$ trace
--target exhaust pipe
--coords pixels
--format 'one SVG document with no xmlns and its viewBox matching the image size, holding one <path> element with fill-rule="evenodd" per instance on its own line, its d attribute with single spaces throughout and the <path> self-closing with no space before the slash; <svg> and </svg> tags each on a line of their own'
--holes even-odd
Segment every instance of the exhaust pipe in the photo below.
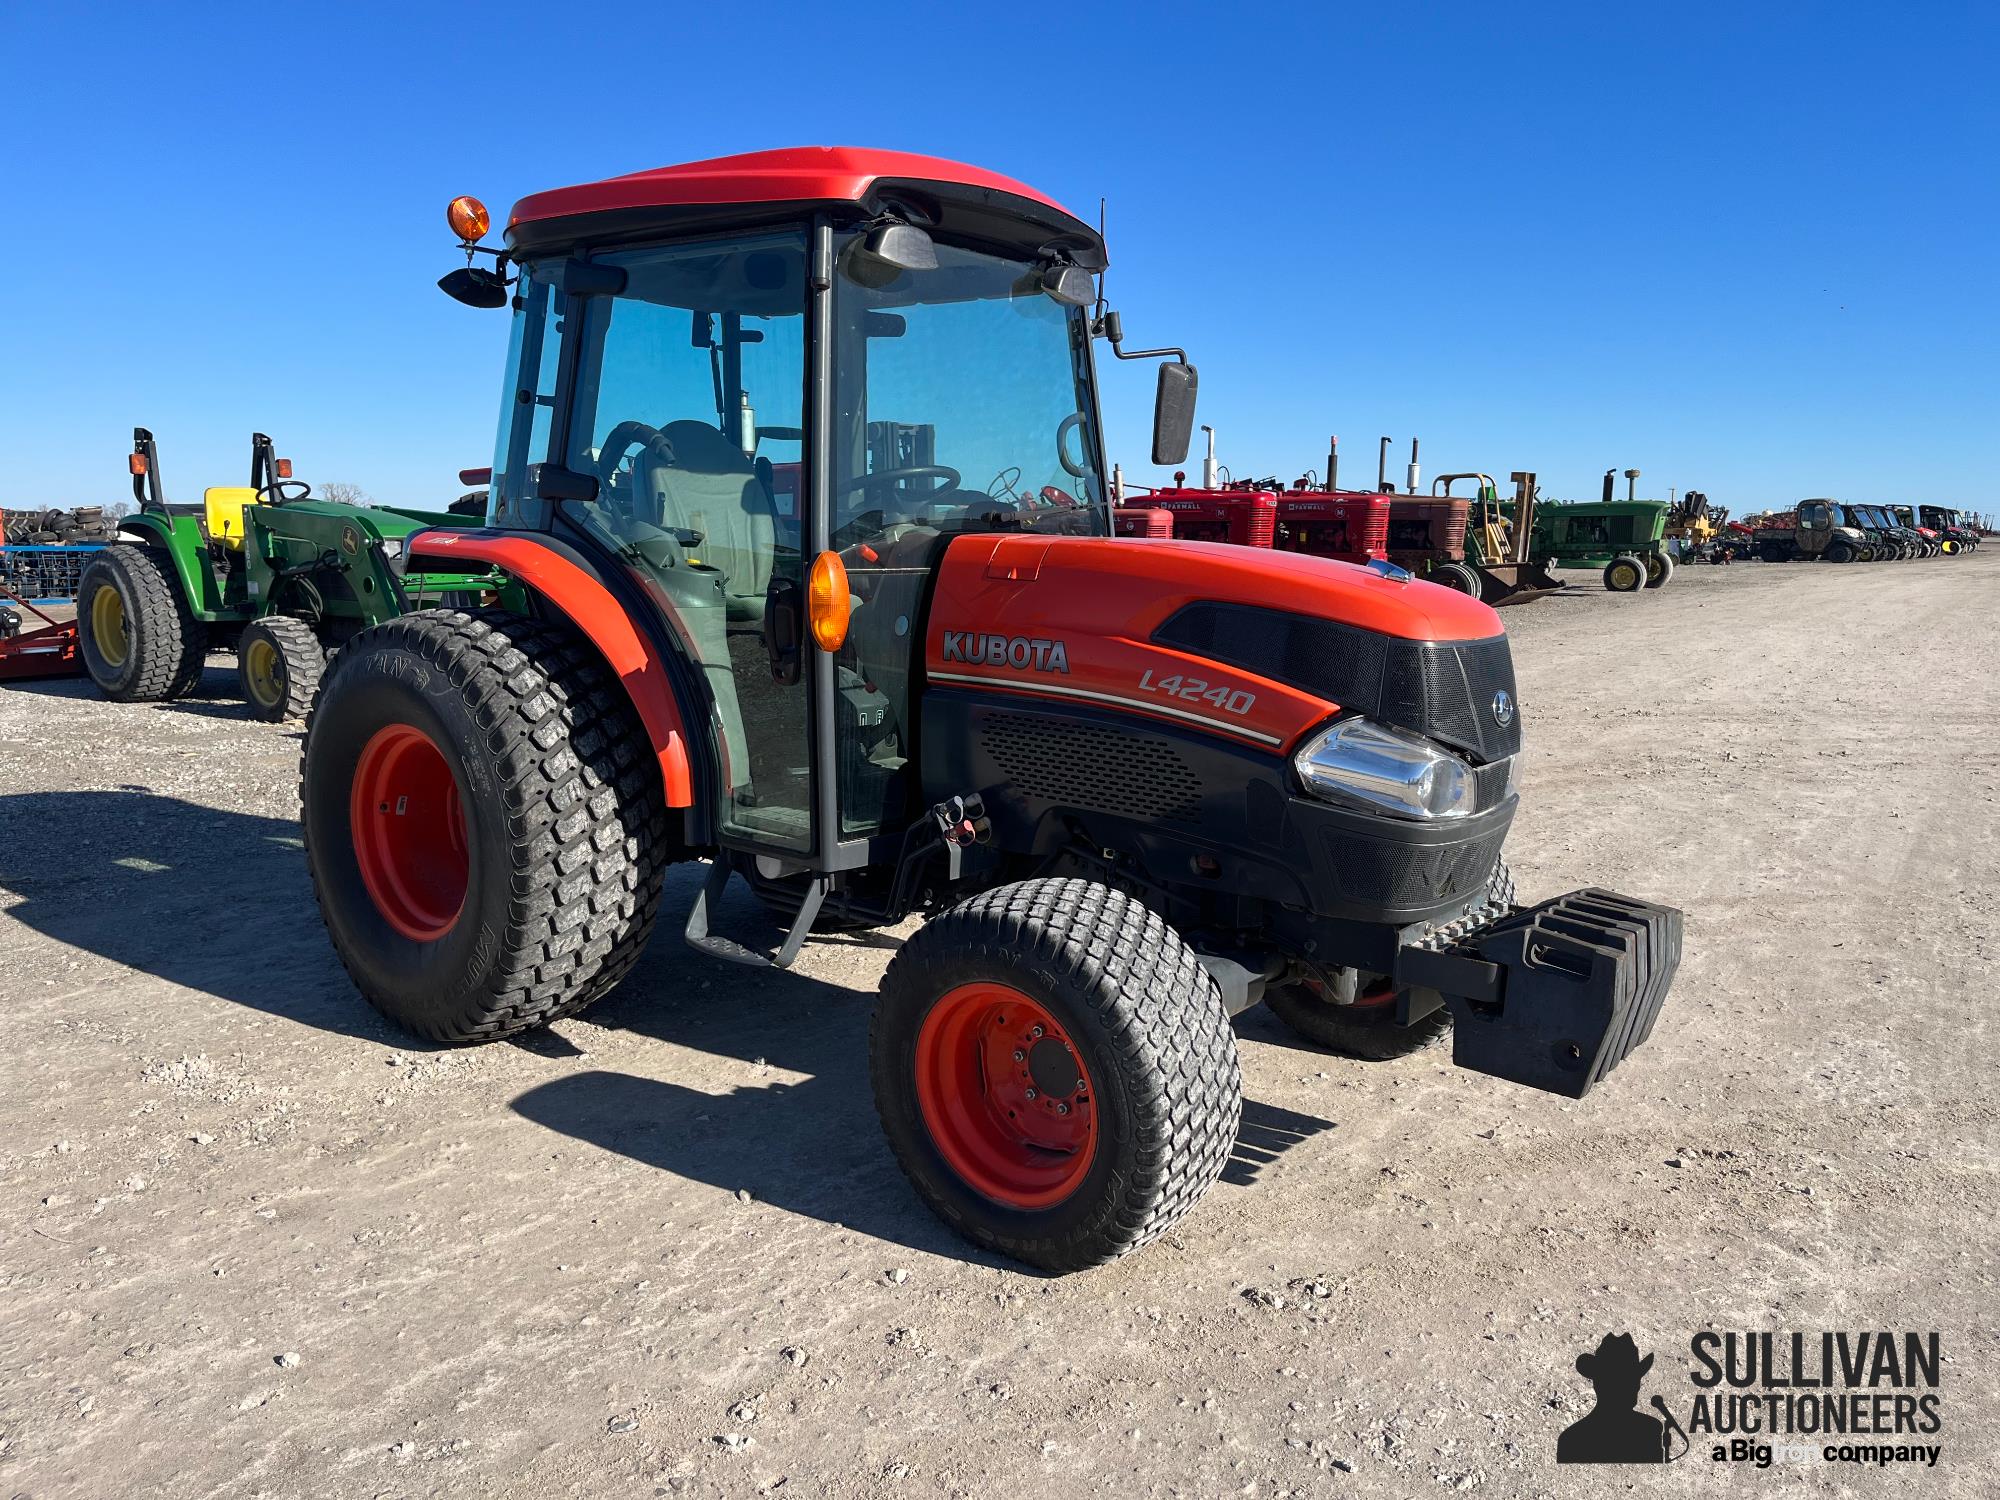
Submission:
<svg viewBox="0 0 2000 1500">
<path fill-rule="evenodd" d="M 1326 488 L 1329 492 L 1338 491 L 1338 435 L 1330 437 L 1327 465 Z"/>
<path fill-rule="evenodd" d="M 1378 458 L 1378 474 L 1376 490 L 1380 493 L 1393 493 L 1393 488 L 1388 482 L 1386 476 L 1387 454 L 1392 438 L 1385 436 L 1380 439 Z"/>
<path fill-rule="evenodd" d="M 1411 457 L 1407 472 L 1407 492 L 1412 495 L 1416 495 L 1419 489 L 1420 477 L 1418 462 L 1419 441 L 1413 438 L 1411 448 Z"/>
<path fill-rule="evenodd" d="M 1606 470 L 1603 477 L 1601 498 L 1603 503 L 1612 503 L 1614 499 L 1614 484 L 1617 471 L 1613 468 Z"/>
<path fill-rule="evenodd" d="M 1212 491 L 1217 489 L 1218 474 L 1215 449 L 1215 432 L 1212 426 L 1204 424 L 1201 430 L 1206 434 L 1207 450 L 1203 465 L 1202 486 L 1205 490 Z"/>
</svg>

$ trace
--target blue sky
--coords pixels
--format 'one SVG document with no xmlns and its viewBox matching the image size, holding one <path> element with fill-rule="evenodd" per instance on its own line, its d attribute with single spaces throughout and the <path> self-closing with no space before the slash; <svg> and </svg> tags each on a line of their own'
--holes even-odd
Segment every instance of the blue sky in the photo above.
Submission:
<svg viewBox="0 0 2000 1500">
<path fill-rule="evenodd" d="M 1979 7 L 1812 4 L 995 7 L 732 7 L 408 5 L 375 7 L 6 7 L 0 14 L 0 173 L 14 287 L 0 342 L 0 504 L 121 499 L 130 426 L 154 427 L 173 496 L 240 480 L 253 427 L 272 432 L 307 477 L 353 481 L 384 500 L 432 504 L 456 494 L 455 470 L 489 459 L 505 319 L 451 304 L 432 283 L 455 264 L 442 206 L 459 191 L 504 206 L 540 188 L 727 152 L 806 142 L 892 146 L 966 159 L 1028 180 L 1087 215 L 1109 199 L 1112 296 L 1134 341 L 1184 343 L 1202 371 L 1201 411 L 1236 474 L 1303 471 L 1340 434 L 1345 479 L 1372 481 L 1377 435 L 1423 438 L 1424 471 L 1536 469 L 1556 496 L 1589 496 L 1607 466 L 1642 468 L 1641 494 L 1696 487 L 1739 512 L 1808 494 L 1990 502 L 2000 396 L 2000 25 Z M 1143 481 L 1151 370 L 1106 364 L 1110 451 Z"/>
</svg>

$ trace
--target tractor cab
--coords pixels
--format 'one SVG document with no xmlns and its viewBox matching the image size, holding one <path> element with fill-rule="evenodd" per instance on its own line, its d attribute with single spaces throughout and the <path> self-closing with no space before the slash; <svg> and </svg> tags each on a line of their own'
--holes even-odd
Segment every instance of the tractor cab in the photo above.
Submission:
<svg viewBox="0 0 2000 1500">
<path fill-rule="evenodd" d="M 544 193 L 517 206 L 509 229 L 513 319 L 505 405 L 492 469 L 488 524 L 543 533 L 612 553 L 683 634 L 706 685 L 721 781 L 718 836 L 786 865 L 824 869 L 866 858 L 868 840 L 900 833 L 925 804 L 912 757 L 917 722 L 910 693 L 923 601 L 945 546 L 966 533 L 1102 537 L 1112 532 L 1090 348 L 1102 242 L 1088 226 L 1017 183 L 943 181 L 918 157 L 851 203 L 834 205 L 800 186 L 798 159 L 836 176 L 854 153 L 782 153 L 741 160 L 737 194 L 774 195 L 752 224 L 719 233 L 703 174 L 680 168 L 646 175 L 647 208 L 602 209 L 610 184 Z M 1190 405 L 1173 414 L 1163 440 L 1184 453 Z"/>
</svg>

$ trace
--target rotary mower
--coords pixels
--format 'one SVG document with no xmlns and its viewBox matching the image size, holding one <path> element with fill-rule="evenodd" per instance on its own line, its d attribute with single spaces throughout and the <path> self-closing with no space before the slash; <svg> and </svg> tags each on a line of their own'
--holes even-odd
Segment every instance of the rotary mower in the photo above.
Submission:
<svg viewBox="0 0 2000 1500">
<path fill-rule="evenodd" d="M 1519 907 L 1500 852 L 1516 809 L 1521 720 L 1506 634 L 1488 606 L 1444 587 L 1271 548 L 1113 536 L 1092 355 L 1159 360 L 1152 461 L 1181 462 L 1191 433 L 1196 374 L 1179 349 L 1131 350 L 1096 278 L 1107 263 L 1100 232 L 1029 186 L 974 167 L 903 153 L 808 147 L 699 162 L 534 195 L 515 205 L 499 246 L 476 199 L 450 205 L 468 263 L 440 283 L 465 304 L 513 311 L 487 525 L 411 534 L 409 566 L 503 571 L 498 606 L 407 612 L 358 632 L 332 660 L 306 734 L 301 809 L 315 892 L 335 947 L 365 999 L 402 1025 L 440 1042 L 488 1042 L 574 1014 L 616 987 L 646 951 L 671 863 L 707 862 L 683 935 L 711 960 L 786 967 L 816 930 L 929 918 L 889 964 L 869 1036 L 872 1090 L 890 1148 L 922 1199 L 973 1241 L 1054 1272 L 1090 1266 L 1153 1241 L 1193 1210 L 1232 1153 L 1243 1087 L 1229 1017 L 1263 999 L 1304 1036 L 1378 1056 L 1450 1035 L 1457 1065 L 1578 1098 L 1648 1037 L 1679 959 L 1680 913 L 1596 889 Z M 738 878 L 784 918 L 774 946 L 749 946 L 714 931 L 717 902 Z"/>
</svg>

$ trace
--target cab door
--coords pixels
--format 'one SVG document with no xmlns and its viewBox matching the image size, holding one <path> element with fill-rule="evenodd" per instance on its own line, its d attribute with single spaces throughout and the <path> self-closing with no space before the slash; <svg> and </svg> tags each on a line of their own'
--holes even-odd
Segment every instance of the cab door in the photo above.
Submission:
<svg viewBox="0 0 2000 1500">
<path fill-rule="evenodd" d="M 1832 507 L 1827 501 L 1810 499 L 1799 506 L 1797 512 L 1797 545 L 1801 553 L 1815 558 L 1825 551 L 1832 534 Z"/>
<path fill-rule="evenodd" d="M 504 423 L 493 481 L 493 524 L 536 527 L 583 546 L 600 566 L 637 585 L 634 607 L 651 607 L 671 630 L 707 689 L 706 715 L 718 762 L 716 828 L 723 845 L 804 865 L 816 848 L 810 674 L 799 670 L 797 619 L 804 583 L 800 472 L 804 447 L 807 331 L 806 236 L 804 229 L 658 245 L 528 268 L 513 362 L 512 420 Z M 536 474 L 541 463 L 564 470 L 568 497 L 552 502 Z"/>
</svg>

